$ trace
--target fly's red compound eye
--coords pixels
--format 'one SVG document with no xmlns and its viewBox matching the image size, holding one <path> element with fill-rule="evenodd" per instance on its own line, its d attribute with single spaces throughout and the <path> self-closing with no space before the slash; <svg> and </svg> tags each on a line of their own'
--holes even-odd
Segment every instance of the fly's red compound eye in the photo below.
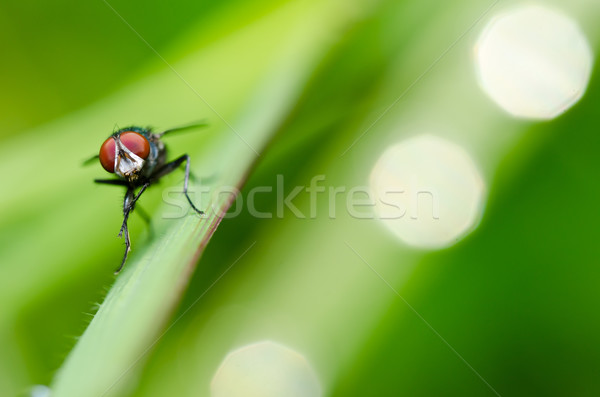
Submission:
<svg viewBox="0 0 600 397">
<path fill-rule="evenodd" d="M 120 138 L 121 142 L 132 152 L 136 155 L 145 160 L 148 156 L 150 151 L 150 146 L 148 141 L 145 137 L 138 133 L 131 131 L 121 133 Z"/>
<path fill-rule="evenodd" d="M 119 138 L 122 144 L 133 153 L 144 160 L 148 157 L 150 150 L 150 145 L 146 138 L 137 132 L 129 131 L 120 134 Z M 101 164 L 105 170 L 111 173 L 114 173 L 115 151 L 115 140 L 110 136 L 102 145 L 100 149 L 99 157 Z"/>
<path fill-rule="evenodd" d="M 113 138 L 109 137 L 102 145 L 100 149 L 99 156 L 100 161 L 103 168 L 110 173 L 114 172 L 115 148 L 115 142 Z"/>
</svg>

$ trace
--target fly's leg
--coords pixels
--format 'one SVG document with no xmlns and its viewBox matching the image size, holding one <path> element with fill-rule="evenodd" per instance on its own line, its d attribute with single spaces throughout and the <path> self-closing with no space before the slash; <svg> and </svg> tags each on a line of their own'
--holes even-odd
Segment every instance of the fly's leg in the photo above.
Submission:
<svg viewBox="0 0 600 397">
<path fill-rule="evenodd" d="M 184 161 L 186 162 L 185 171 L 184 188 L 183 192 L 186 198 L 190 205 L 198 214 L 202 215 L 205 213 L 198 209 L 193 203 L 191 199 L 188 194 L 188 184 L 190 177 L 190 160 L 189 155 L 185 154 L 171 162 L 164 165 L 151 176 L 151 181 L 155 181 L 177 169 Z"/>
<path fill-rule="evenodd" d="M 95 179 L 94 182 L 100 184 L 105 184 L 117 186 L 129 186 L 129 183 L 127 181 L 115 179 Z M 140 216 L 146 223 L 150 228 L 151 226 L 151 220 L 149 215 L 145 210 L 144 212 L 143 208 L 138 206 L 137 208 L 137 212 Z"/>
<path fill-rule="evenodd" d="M 134 189 L 129 187 L 125 196 L 123 209 L 124 217 L 123 223 L 121 228 L 121 232 L 119 233 L 119 237 L 121 237 L 123 233 L 124 229 L 127 229 L 127 223 L 129 215 L 134 208 L 137 201 L 141 195 L 147 188 L 150 184 L 149 182 L 142 185 L 142 186 L 137 194 L 134 195 Z"/>
<path fill-rule="evenodd" d="M 135 190 L 129 186 L 124 199 L 123 210 L 124 219 L 119 233 L 119 238 L 124 236 L 126 248 L 122 261 L 119 267 L 115 270 L 115 274 L 119 273 L 123 267 L 126 261 L 131 246 L 128 228 L 127 224 L 129 216 L 131 212 L 134 208 L 136 202 L 149 185 L 151 183 L 145 183 L 141 188 L 137 194 L 135 194 Z"/>
<path fill-rule="evenodd" d="M 121 263 L 119 267 L 115 270 L 114 275 L 118 274 L 122 269 L 126 261 L 128 254 L 130 250 L 131 243 L 130 242 L 129 232 L 126 224 L 124 224 L 119 235 L 120 237 L 124 232 L 125 238 L 125 243 L 126 247 L 124 255 Z"/>
<path fill-rule="evenodd" d="M 143 219 L 147 226 L 148 230 L 148 239 L 152 239 L 154 235 L 154 231 L 152 227 L 152 221 L 150 215 L 138 204 L 136 204 L 136 208 L 135 209 L 137 214 Z"/>
<path fill-rule="evenodd" d="M 151 219 L 149 214 L 140 206 L 139 206 L 137 207 L 136 208 L 136 213 L 142 218 L 149 228 L 151 228 Z"/>
<path fill-rule="evenodd" d="M 115 274 L 119 273 L 123 267 L 127 258 L 128 254 L 130 250 L 130 243 L 129 232 L 127 226 L 127 222 L 131 209 L 129 204 L 134 197 L 134 191 L 132 188 L 128 188 L 124 200 L 123 209 L 124 219 L 119 233 L 119 237 L 125 236 L 125 243 L 126 247 L 124 255 L 121 263 L 119 267 L 115 270 Z"/>
</svg>

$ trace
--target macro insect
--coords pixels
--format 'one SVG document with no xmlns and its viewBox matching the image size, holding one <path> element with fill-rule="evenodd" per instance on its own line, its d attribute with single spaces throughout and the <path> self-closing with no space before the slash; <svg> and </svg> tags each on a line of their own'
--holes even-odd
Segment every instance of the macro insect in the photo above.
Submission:
<svg viewBox="0 0 600 397">
<path fill-rule="evenodd" d="M 124 237 L 126 249 L 120 265 L 114 273 L 118 274 L 125 264 L 131 246 L 128 227 L 128 219 L 142 193 L 161 178 L 177 169 L 185 162 L 185 175 L 183 192 L 192 209 L 200 215 L 205 214 L 195 206 L 188 194 L 188 184 L 190 176 L 190 159 L 188 154 L 184 154 L 167 163 L 167 150 L 165 144 L 161 140 L 163 136 L 175 132 L 205 126 L 205 124 L 195 124 L 176 128 L 157 133 L 153 133 L 150 128 L 145 128 L 134 126 L 120 129 L 109 136 L 103 143 L 100 148 L 99 154 L 87 160 L 86 165 L 98 158 L 104 169 L 108 172 L 116 175 L 118 179 L 95 179 L 94 183 L 122 186 L 126 188 L 123 206 L 123 220 L 118 237 Z"/>
</svg>

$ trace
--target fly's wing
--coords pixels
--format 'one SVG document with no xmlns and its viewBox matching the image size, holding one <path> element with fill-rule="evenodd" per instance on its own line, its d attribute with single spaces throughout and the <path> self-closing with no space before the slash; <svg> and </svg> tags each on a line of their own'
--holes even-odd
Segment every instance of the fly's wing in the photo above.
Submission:
<svg viewBox="0 0 600 397">
<path fill-rule="evenodd" d="M 98 161 L 99 157 L 99 155 L 95 155 L 85 160 L 82 164 L 83 166 L 87 166 L 94 163 L 94 162 Z"/>
<path fill-rule="evenodd" d="M 206 127 L 209 125 L 208 122 L 204 121 L 199 121 L 199 122 L 192 124 L 175 128 L 169 129 L 157 134 L 159 137 L 176 132 L 179 132 L 191 129 L 198 128 Z"/>
</svg>

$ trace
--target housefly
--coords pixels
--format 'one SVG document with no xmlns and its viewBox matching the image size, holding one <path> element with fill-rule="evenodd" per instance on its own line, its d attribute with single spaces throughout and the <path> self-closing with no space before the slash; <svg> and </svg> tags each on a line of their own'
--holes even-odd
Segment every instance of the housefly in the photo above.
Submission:
<svg viewBox="0 0 600 397">
<path fill-rule="evenodd" d="M 123 220 L 118 237 L 124 237 L 126 248 L 120 266 L 116 269 L 115 274 L 119 273 L 126 261 L 131 246 L 127 222 L 130 214 L 134 209 L 136 203 L 144 191 L 161 178 L 177 169 L 185 162 L 185 175 L 183 192 L 192 209 L 200 215 L 205 214 L 194 205 L 188 194 L 188 185 L 190 174 L 190 159 L 188 154 L 184 154 L 167 163 L 167 149 L 161 138 L 167 134 L 178 131 L 205 126 L 207 124 L 195 124 L 176 128 L 157 133 L 152 132 L 150 128 L 145 128 L 134 126 L 120 129 L 109 136 L 103 143 L 100 148 L 99 154 L 89 159 L 86 164 L 98 158 L 102 166 L 106 171 L 115 175 L 118 179 L 95 179 L 94 183 L 122 186 L 126 188 L 123 206 Z"/>
</svg>

